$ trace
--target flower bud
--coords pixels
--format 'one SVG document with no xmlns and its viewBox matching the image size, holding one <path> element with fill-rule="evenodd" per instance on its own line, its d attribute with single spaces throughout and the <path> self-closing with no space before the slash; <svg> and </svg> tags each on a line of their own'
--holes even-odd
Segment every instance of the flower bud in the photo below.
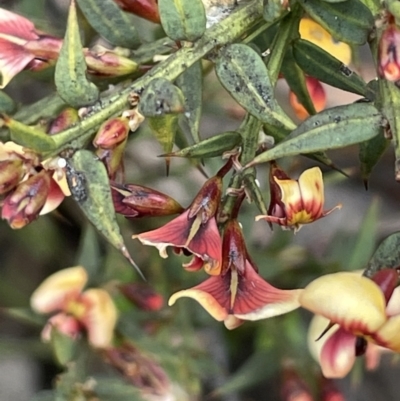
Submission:
<svg viewBox="0 0 400 401">
<path fill-rule="evenodd" d="M 23 227 L 32 221 L 37 218 L 46 201 L 50 188 L 51 177 L 47 171 L 43 170 L 42 171 L 18 185 L 15 190 L 6 197 L 3 204 L 2 213 L 2 218 L 8 221 L 9 225 L 14 229 L 18 229 Z"/>
<path fill-rule="evenodd" d="M 379 42 L 378 53 L 378 70 L 379 76 L 389 81 L 398 81 L 400 78 L 400 66 L 399 61 L 397 55 L 399 49 L 400 43 L 400 31 L 395 24 L 391 24 L 384 30 L 381 37 Z"/>
<path fill-rule="evenodd" d="M 126 75 L 135 72 L 138 67 L 137 63 L 115 52 L 102 47 L 101 45 L 92 49 L 84 49 L 85 60 L 88 68 L 88 72 L 94 75 L 105 76 L 109 76 L 113 77 Z"/>
<path fill-rule="evenodd" d="M 18 185 L 22 178 L 24 174 L 23 161 L 20 159 L 15 159 L 13 160 L 6 160 L 0 161 L 0 195 L 4 194 L 8 192 Z"/>
<path fill-rule="evenodd" d="M 114 0 L 122 9 L 129 12 L 137 15 L 142 18 L 146 19 L 155 23 L 160 23 L 160 18 L 158 9 L 157 0 Z"/>
<path fill-rule="evenodd" d="M 161 309 L 164 304 L 164 300 L 162 296 L 153 289 L 150 285 L 142 283 L 129 283 L 120 285 L 119 288 L 123 295 L 134 304 L 139 308 L 145 311 L 157 311 Z"/>
<path fill-rule="evenodd" d="M 133 184 L 127 184 L 121 185 L 114 183 L 111 186 L 114 205 L 116 212 L 123 215 L 127 218 L 152 217 L 157 216 L 164 216 L 181 213 L 184 211 L 181 205 L 172 198 L 165 194 L 150 188 Z"/>
<path fill-rule="evenodd" d="M 53 121 L 51 121 L 48 131 L 48 134 L 51 135 L 57 134 L 59 132 L 78 122 L 79 118 L 79 116 L 77 110 L 71 107 L 67 107 L 69 108 L 65 108 Z"/>
<path fill-rule="evenodd" d="M 287 366 L 284 371 L 283 376 L 283 382 L 281 392 L 282 400 L 287 401 L 313 401 L 313 398 L 311 394 L 310 390 L 307 385 L 304 381 L 298 374 L 294 368 L 290 366 Z"/>
<path fill-rule="evenodd" d="M 123 142 L 127 137 L 129 133 L 129 128 L 128 119 L 120 117 L 116 118 L 113 118 L 104 122 L 100 127 L 93 141 L 93 145 L 97 148 L 106 149 L 112 149 Z"/>
<path fill-rule="evenodd" d="M 46 342 L 50 342 L 51 340 L 53 330 L 56 330 L 60 333 L 64 335 L 73 339 L 76 339 L 81 332 L 82 328 L 78 320 L 74 317 L 70 315 L 61 312 L 51 317 L 47 322 L 42 331 L 41 335 L 42 341 Z"/>
</svg>

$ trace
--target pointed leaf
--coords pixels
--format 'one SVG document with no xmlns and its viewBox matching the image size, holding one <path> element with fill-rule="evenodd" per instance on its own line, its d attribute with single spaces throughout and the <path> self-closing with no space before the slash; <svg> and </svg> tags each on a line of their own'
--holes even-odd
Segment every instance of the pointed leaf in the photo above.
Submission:
<svg viewBox="0 0 400 401">
<path fill-rule="evenodd" d="M 39 316 L 33 312 L 30 308 L 12 307 L 13 308 L 0 307 L 0 313 L 2 313 L 25 324 L 30 324 L 36 326 L 42 327 L 45 321 L 43 317 Z"/>
<path fill-rule="evenodd" d="M 303 106 L 310 115 L 316 114 L 315 108 L 307 88 L 306 82 L 305 75 L 303 71 L 297 64 L 294 58 L 293 53 L 292 47 L 289 47 L 287 50 L 283 61 L 281 70 L 284 77 L 290 88 L 296 96 L 298 100 Z"/>
<path fill-rule="evenodd" d="M 166 79 L 162 78 L 155 78 L 146 87 L 140 99 L 139 108 L 140 113 L 147 117 L 157 117 L 168 114 L 182 113 L 184 110 L 184 98 L 181 90 Z"/>
<path fill-rule="evenodd" d="M 296 4 L 292 9 L 291 12 L 284 16 L 280 22 L 278 31 L 272 43 L 269 47 L 270 53 L 266 63 L 271 81 L 272 85 L 275 85 L 279 75 L 283 61 L 289 42 L 299 35 L 299 23 L 303 13 L 303 9 Z"/>
<path fill-rule="evenodd" d="M 332 149 L 340 148 L 368 140 L 380 133 L 383 122 L 383 117 L 380 113 L 372 104 L 364 103 L 356 103 L 354 104 L 335 107 L 324 111 L 307 119 L 282 142 L 273 148 L 257 156 L 249 165 L 252 165 L 269 161 L 286 156 L 292 156 L 304 153 L 309 153 Z"/>
<path fill-rule="evenodd" d="M 75 358 L 77 349 L 77 340 L 70 337 L 62 333 L 56 329 L 52 329 L 51 332 L 51 346 L 53 350 L 56 359 L 59 364 L 63 366 L 67 365 L 71 361 Z"/>
<path fill-rule="evenodd" d="M 6 116 L 1 116 L 4 120 L 5 126 L 9 128 L 10 130 L 11 139 L 15 142 L 20 145 L 31 149 L 39 153 L 46 152 L 54 150 L 56 146 L 54 140 L 48 135 L 42 131 L 36 128 L 26 125 Z"/>
<path fill-rule="evenodd" d="M 131 49 L 135 48 L 140 44 L 140 40 L 136 29 L 135 29 L 133 16 L 125 12 L 112 0 L 77 0 L 79 7 L 92 27 L 105 39 L 114 45 L 124 47 Z"/>
<path fill-rule="evenodd" d="M 109 180 L 105 166 L 90 151 L 84 150 L 78 150 L 67 162 L 67 180 L 72 195 L 79 205 L 89 220 L 106 239 L 116 248 L 138 269 L 130 257 L 125 245 L 117 222 L 110 189 Z"/>
<path fill-rule="evenodd" d="M 205 157 L 208 158 L 220 156 L 225 152 L 231 150 L 237 146 L 241 145 L 242 139 L 240 133 L 233 131 L 215 135 L 200 142 L 175 152 L 170 153 L 161 156 L 176 157 L 201 158 Z"/>
<path fill-rule="evenodd" d="M 183 116 L 189 127 L 190 133 L 193 139 L 196 143 L 200 141 L 199 131 L 199 127 L 202 109 L 202 89 L 203 81 L 201 60 L 193 65 L 182 74 L 178 78 L 176 82 L 183 94 L 184 100 L 184 106 L 185 112 Z"/>
<path fill-rule="evenodd" d="M 378 135 L 373 138 L 367 141 L 360 143 L 359 151 L 359 155 L 361 174 L 363 180 L 366 187 L 370 176 L 373 169 L 390 144 L 390 140 L 383 135 Z"/>
<path fill-rule="evenodd" d="M 276 101 L 272 84 L 268 74 L 268 71 L 261 57 L 249 46 L 242 44 L 233 44 L 227 46 L 222 52 L 216 63 L 216 72 L 222 84 L 236 101 L 251 114 L 263 122 L 290 130 L 295 128 L 295 124 L 290 119 L 283 111 Z"/>
<path fill-rule="evenodd" d="M 318 0 L 299 0 L 300 4 L 309 15 L 313 19 L 317 22 L 329 32 L 337 39 L 344 42 L 356 45 L 362 45 L 367 41 L 368 37 L 374 26 L 374 19 L 370 10 L 359 0 L 347 0 L 342 2 L 334 3 L 326 2 Z"/>
<path fill-rule="evenodd" d="M 72 0 L 70 6 L 66 32 L 64 40 L 56 66 L 55 71 L 55 83 L 59 94 L 67 103 L 76 108 L 92 104 L 99 98 L 99 91 L 97 87 L 86 78 L 86 65 L 81 42 L 76 11 L 75 0 Z"/>
<path fill-rule="evenodd" d="M 306 74 L 316 78 L 321 81 L 338 88 L 364 96 L 366 96 L 367 84 L 358 74 L 351 70 L 339 60 L 332 56 L 320 47 L 306 40 L 298 39 L 293 43 L 293 54 L 297 64 Z"/>
<path fill-rule="evenodd" d="M 178 116 L 174 114 L 157 117 L 151 117 L 147 119 L 150 128 L 152 132 L 162 147 L 165 153 L 171 153 L 174 143 L 176 134 L 179 128 L 178 121 Z M 169 165 L 170 161 L 169 157 L 166 157 L 166 161 L 167 175 L 169 171 Z"/>
<path fill-rule="evenodd" d="M 189 41 L 194 41 L 202 36 L 206 28 L 206 16 L 204 7 L 201 0 L 158 0 L 158 4 L 162 26 L 168 37 L 176 41 L 184 40 Z"/>
<path fill-rule="evenodd" d="M 364 274 L 368 277 L 372 277 L 375 273 L 383 268 L 396 268 L 400 266 L 400 232 L 395 232 L 384 239 L 379 245 L 368 264 L 368 266 Z"/>
</svg>

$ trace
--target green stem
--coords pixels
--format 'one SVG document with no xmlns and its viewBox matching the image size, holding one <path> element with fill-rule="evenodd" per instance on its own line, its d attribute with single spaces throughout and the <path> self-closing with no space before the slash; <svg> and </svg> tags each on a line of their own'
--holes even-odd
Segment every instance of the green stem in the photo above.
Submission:
<svg viewBox="0 0 400 401">
<path fill-rule="evenodd" d="M 197 61 L 202 58 L 213 49 L 227 44 L 242 36 L 254 25 L 262 20 L 262 4 L 261 0 L 256 0 L 234 12 L 223 21 L 209 29 L 200 40 L 195 43 L 192 48 L 182 48 L 172 55 L 166 60 L 160 63 L 146 74 L 131 85 L 112 98 L 102 100 L 92 107 L 90 114 L 76 125 L 60 133 L 54 137 L 56 144 L 56 148 L 52 154 L 56 154 L 69 147 L 75 148 L 79 148 L 86 142 L 101 123 L 110 118 L 118 115 L 124 110 L 129 108 L 128 99 L 128 95 L 132 92 L 141 92 L 146 85 L 153 79 L 158 77 L 162 77 L 172 81 Z"/>
</svg>

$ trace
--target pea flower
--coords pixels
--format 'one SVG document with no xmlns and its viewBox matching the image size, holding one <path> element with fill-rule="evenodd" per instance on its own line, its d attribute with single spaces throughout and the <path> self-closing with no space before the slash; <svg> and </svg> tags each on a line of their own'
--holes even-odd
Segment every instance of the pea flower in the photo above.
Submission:
<svg viewBox="0 0 400 401">
<path fill-rule="evenodd" d="M 179 216 L 160 228 L 131 237 L 137 238 L 145 245 L 151 245 L 157 247 L 161 257 L 166 258 L 167 256 L 166 247 L 171 246 L 178 250 L 182 249 L 185 254 L 194 256 L 191 262 L 182 266 L 194 271 L 203 266 L 206 272 L 213 275 L 219 274 L 221 267 L 221 241 L 215 217 L 218 209 L 222 194 L 222 178 L 232 166 L 231 159 L 215 176 L 206 181 L 188 208 Z"/>
<path fill-rule="evenodd" d="M 31 306 L 34 311 L 40 314 L 58 313 L 49 319 L 50 331 L 48 325 L 42 333 L 43 340 L 49 340 L 51 330 L 56 328 L 61 331 L 66 335 L 75 336 L 85 328 L 89 342 L 93 347 L 100 348 L 105 348 L 111 345 L 114 331 L 118 315 L 117 310 L 109 294 L 104 289 L 91 289 L 83 290 L 88 280 L 88 276 L 86 270 L 81 266 L 76 266 L 70 268 L 64 269 L 53 274 L 43 281 L 41 285 L 35 290 L 31 297 Z"/>
<path fill-rule="evenodd" d="M 8 142 L 4 144 L 0 142 L 0 192 L 5 195 L 2 205 L 1 217 L 6 220 L 12 228 L 17 229 L 21 228 L 33 221 L 40 215 L 48 213 L 57 208 L 64 198 L 69 195 L 69 191 L 66 185 L 65 178 L 61 172 L 62 168 L 62 164 L 58 164 L 64 159 L 58 157 L 41 162 L 35 153 L 12 142 Z"/>
<path fill-rule="evenodd" d="M 395 82 L 400 80 L 400 66 L 399 61 L 397 55 L 399 49 L 400 43 L 400 31 L 396 24 L 392 23 L 383 31 L 379 42 L 378 51 L 378 70 L 379 76 L 389 81 Z"/>
<path fill-rule="evenodd" d="M 319 362 L 324 376 L 330 378 L 342 378 L 351 370 L 357 356 L 367 353 L 370 347 L 381 346 L 396 352 L 400 352 L 400 340 L 398 335 L 400 328 L 399 290 L 395 289 L 398 279 L 398 273 L 393 269 L 382 269 L 370 279 L 353 272 L 344 272 L 331 274 L 320 277 L 309 284 L 301 294 L 299 299 L 301 306 L 320 316 L 324 317 L 328 325 L 318 338 L 310 338 L 310 344 L 315 356 Z M 320 327 L 321 320 L 313 322 L 314 327 L 310 329 L 310 333 L 315 333 L 315 327 Z M 313 344 L 316 340 L 317 344 Z"/>
<path fill-rule="evenodd" d="M 311 168 L 303 172 L 297 180 L 290 179 L 283 170 L 279 168 L 275 162 L 271 162 L 269 179 L 271 199 L 267 215 L 260 215 L 256 217 L 256 221 L 262 219 L 266 220 L 269 224 L 274 223 L 278 224 L 287 229 L 299 230 L 303 224 L 307 224 L 317 220 L 330 214 L 333 210 L 342 208 L 340 204 L 329 210 L 323 211 L 324 201 L 324 187 L 321 170 L 317 167 Z"/>
<path fill-rule="evenodd" d="M 170 307 L 181 297 L 188 297 L 195 300 L 214 318 L 218 321 L 224 321 L 225 326 L 229 329 L 233 329 L 241 324 L 243 320 L 258 320 L 286 313 L 299 307 L 298 298 L 302 290 L 283 290 L 276 288 L 264 280 L 257 272 L 257 268 L 248 254 L 241 229 L 237 220 L 231 219 L 227 223 L 224 233 L 222 247 L 222 266 L 220 274 L 212 276 L 202 283 L 192 288 L 180 291 L 172 295 L 169 300 Z"/>
</svg>

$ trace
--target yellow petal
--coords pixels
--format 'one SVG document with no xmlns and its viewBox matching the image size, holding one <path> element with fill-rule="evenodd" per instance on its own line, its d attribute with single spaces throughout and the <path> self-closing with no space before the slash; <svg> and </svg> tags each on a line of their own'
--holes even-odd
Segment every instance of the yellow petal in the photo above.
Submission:
<svg viewBox="0 0 400 401">
<path fill-rule="evenodd" d="M 316 314 L 319 314 L 338 324 L 350 332 L 357 334 L 367 334 L 375 332 L 386 321 L 385 304 L 384 295 L 378 286 L 370 279 L 348 272 L 343 272 L 326 275 L 318 278 L 309 284 L 304 290 L 300 296 L 300 305 Z"/>
<path fill-rule="evenodd" d="M 87 305 L 87 311 L 81 322 L 86 328 L 89 341 L 91 345 L 97 348 L 105 348 L 111 345 L 115 327 L 118 317 L 118 312 L 114 303 L 108 292 L 102 289 L 89 289 L 82 294 L 81 301 Z"/>
<path fill-rule="evenodd" d="M 87 282 L 88 278 L 86 270 L 81 266 L 77 266 L 58 271 L 47 278 L 41 284 L 32 294 L 30 301 L 32 309 L 38 313 L 47 313 L 58 310 L 62 310 L 66 306 L 66 302 L 78 296 L 82 291 Z"/>
<path fill-rule="evenodd" d="M 279 186 L 282 193 L 281 198 L 282 201 L 285 206 L 286 213 L 288 213 L 289 209 L 302 210 L 302 201 L 300 189 L 298 182 L 295 180 L 289 179 L 281 180 L 276 177 L 274 179 Z"/>
<path fill-rule="evenodd" d="M 336 41 L 324 28 L 314 21 L 308 18 L 303 18 L 300 22 L 299 31 L 301 38 L 309 41 L 318 46 L 335 57 L 339 60 L 346 65 L 349 65 L 351 61 L 351 48 L 346 44 L 342 42 Z"/>
<path fill-rule="evenodd" d="M 313 219 L 317 219 L 321 216 L 323 212 L 324 198 L 324 185 L 321 171 L 319 167 L 313 167 L 315 168 L 308 169 L 301 174 L 299 178 L 299 186 L 304 209 L 311 215 Z"/>
<path fill-rule="evenodd" d="M 389 318 L 388 320 L 375 334 L 372 338 L 372 341 L 379 345 L 392 350 L 396 352 L 400 352 L 400 315 Z"/>
<path fill-rule="evenodd" d="M 168 305 L 171 306 L 176 302 L 176 300 L 182 297 L 188 297 L 193 299 L 197 301 L 212 317 L 218 321 L 224 321 L 228 316 L 226 309 L 221 306 L 213 296 L 206 292 L 201 290 L 195 289 L 189 289 L 185 290 L 179 291 L 171 296 L 168 302 Z"/>
</svg>

